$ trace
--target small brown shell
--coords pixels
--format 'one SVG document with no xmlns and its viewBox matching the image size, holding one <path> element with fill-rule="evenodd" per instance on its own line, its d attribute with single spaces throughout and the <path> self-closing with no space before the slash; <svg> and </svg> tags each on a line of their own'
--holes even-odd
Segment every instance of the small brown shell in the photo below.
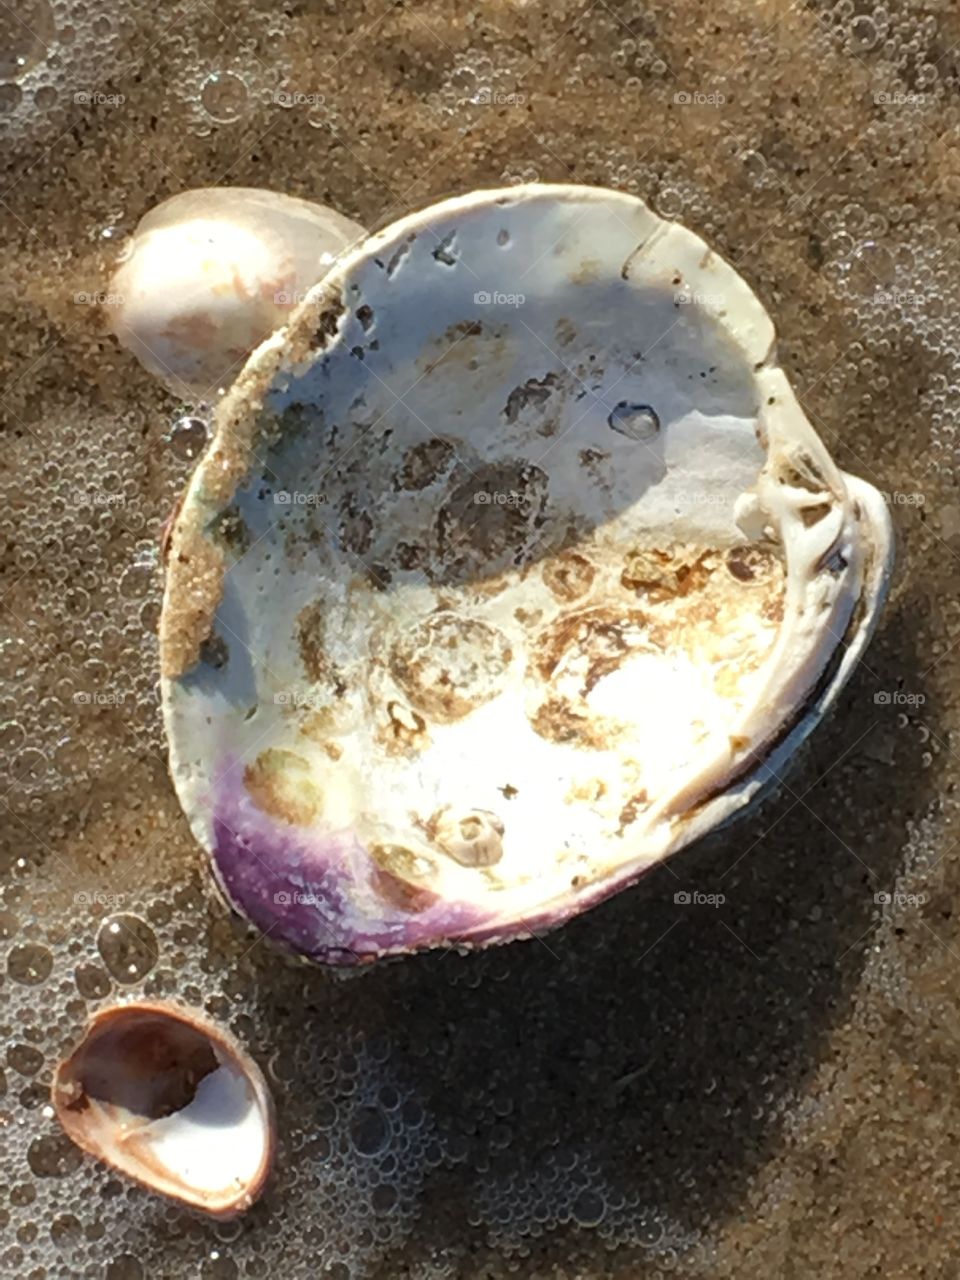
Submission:
<svg viewBox="0 0 960 1280">
<path fill-rule="evenodd" d="M 273 1100 L 260 1068 L 231 1034 L 198 1011 L 166 1002 L 143 1001 L 104 1007 L 92 1017 L 78 1046 L 56 1069 L 52 1086 L 52 1105 L 65 1132 L 81 1149 L 148 1189 L 223 1220 L 246 1210 L 258 1198 L 273 1164 L 276 1134 Z M 215 1135 L 205 1131 L 204 1120 L 211 1103 Z M 222 1072 L 215 1085 L 210 1078 Z"/>
</svg>

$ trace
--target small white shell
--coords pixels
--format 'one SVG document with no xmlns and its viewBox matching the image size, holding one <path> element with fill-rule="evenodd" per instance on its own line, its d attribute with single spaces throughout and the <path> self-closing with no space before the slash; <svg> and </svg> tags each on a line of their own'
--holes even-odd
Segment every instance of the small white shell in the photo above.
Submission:
<svg viewBox="0 0 960 1280">
<path fill-rule="evenodd" d="M 119 341 L 134 353 L 145 367 L 185 398 L 209 398 L 235 378 L 253 349 L 283 323 L 311 286 L 321 279 L 343 250 L 367 234 L 363 227 L 329 208 L 273 192 L 242 188 L 211 188 L 180 193 L 150 211 L 138 224 L 127 256 L 115 275 L 109 292 L 119 299 L 112 324 Z"/>
<path fill-rule="evenodd" d="M 260 1069 L 230 1034 L 196 1011 L 161 1002 L 140 1002 L 106 1007 L 93 1016 L 79 1045 L 57 1068 L 52 1087 L 52 1104 L 67 1135 L 82 1149 L 148 1189 L 219 1218 L 230 1218 L 248 1208 L 260 1193 L 271 1168 L 275 1144 L 275 1123 L 272 1099 Z"/>
</svg>

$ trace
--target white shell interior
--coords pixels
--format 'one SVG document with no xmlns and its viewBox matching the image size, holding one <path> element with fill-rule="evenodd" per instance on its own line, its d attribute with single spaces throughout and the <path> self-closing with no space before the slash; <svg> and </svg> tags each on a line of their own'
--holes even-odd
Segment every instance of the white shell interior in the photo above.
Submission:
<svg viewBox="0 0 960 1280">
<path fill-rule="evenodd" d="M 258 1066 L 212 1025 L 172 1006 L 143 1004 L 108 1008 L 97 1014 L 79 1047 L 58 1069 L 52 1092 L 58 1115 L 70 1137 L 86 1150 L 152 1190 L 222 1217 L 247 1207 L 258 1194 L 273 1158 L 273 1108 Z"/>
<path fill-rule="evenodd" d="M 268 1156 L 268 1136 L 261 1107 L 245 1076 L 226 1060 L 199 1083 L 194 1099 L 181 1110 L 138 1129 L 140 1144 L 148 1142 L 151 1155 L 171 1180 L 202 1189 L 216 1199 L 239 1193 L 253 1182 Z"/>
<path fill-rule="evenodd" d="M 212 798 L 223 772 L 240 760 L 252 802 L 273 817 L 318 836 L 350 833 L 391 874 L 452 900 L 479 902 L 500 920 L 530 915 L 624 869 L 635 872 L 744 804 L 762 783 L 786 731 L 807 732 L 865 643 L 889 566 L 889 520 L 874 490 L 838 472 L 802 413 L 773 354 L 773 324 L 745 282 L 695 236 L 628 196 L 580 188 L 536 187 L 451 200 L 375 235 L 330 276 L 343 301 L 335 339 L 321 355 L 273 378 L 263 416 L 272 425 L 227 512 L 205 495 L 202 467 L 186 500 L 227 557 L 211 659 L 164 687 L 175 783 L 200 839 L 210 847 Z M 376 905 L 358 888 L 358 918 Z"/>
</svg>

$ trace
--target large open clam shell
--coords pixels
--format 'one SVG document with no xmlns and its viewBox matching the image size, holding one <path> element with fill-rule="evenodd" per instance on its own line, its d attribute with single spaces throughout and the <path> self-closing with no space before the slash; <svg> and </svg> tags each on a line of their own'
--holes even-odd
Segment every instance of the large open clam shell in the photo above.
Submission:
<svg viewBox="0 0 960 1280">
<path fill-rule="evenodd" d="M 262 345 L 219 410 L 217 438 L 193 476 L 173 533 L 161 633 L 164 705 L 176 791 L 229 901 L 272 937 L 315 959 L 345 963 L 437 944 L 503 941 L 561 921 L 629 883 L 651 865 L 742 809 L 782 767 L 845 682 L 870 636 L 891 566 L 891 527 L 879 493 L 835 467 L 776 362 L 773 323 L 747 283 L 695 235 L 625 194 L 583 187 L 530 185 L 447 200 L 391 225 L 352 251 L 315 290 L 288 327 Z"/>
</svg>

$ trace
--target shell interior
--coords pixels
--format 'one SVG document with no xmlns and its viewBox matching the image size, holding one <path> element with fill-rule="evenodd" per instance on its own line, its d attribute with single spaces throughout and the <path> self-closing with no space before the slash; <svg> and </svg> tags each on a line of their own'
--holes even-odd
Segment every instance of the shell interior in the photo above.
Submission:
<svg viewBox="0 0 960 1280">
<path fill-rule="evenodd" d="M 127 1007 L 93 1024 L 81 1046 L 59 1069 L 53 1093 L 57 1112 L 69 1136 L 83 1148 L 153 1190 L 222 1217 L 246 1207 L 255 1197 L 270 1165 L 272 1144 L 271 1110 L 259 1070 L 229 1042 L 211 1036 L 203 1026 L 162 1010 Z"/>
<path fill-rule="evenodd" d="M 230 901 L 273 936 L 314 957 L 344 962 L 446 941 L 497 941 L 566 919 L 744 806 L 780 768 L 847 677 L 872 627 L 890 568 L 890 520 L 876 491 L 836 469 L 775 362 L 773 324 L 747 284 L 692 233 L 659 219 L 640 201 L 614 192 L 537 186 L 448 200 L 370 237 L 320 285 L 288 330 L 262 346 L 221 411 L 219 439 L 194 476 L 174 535 L 161 635 L 171 768 L 181 801 Z"/>
</svg>

